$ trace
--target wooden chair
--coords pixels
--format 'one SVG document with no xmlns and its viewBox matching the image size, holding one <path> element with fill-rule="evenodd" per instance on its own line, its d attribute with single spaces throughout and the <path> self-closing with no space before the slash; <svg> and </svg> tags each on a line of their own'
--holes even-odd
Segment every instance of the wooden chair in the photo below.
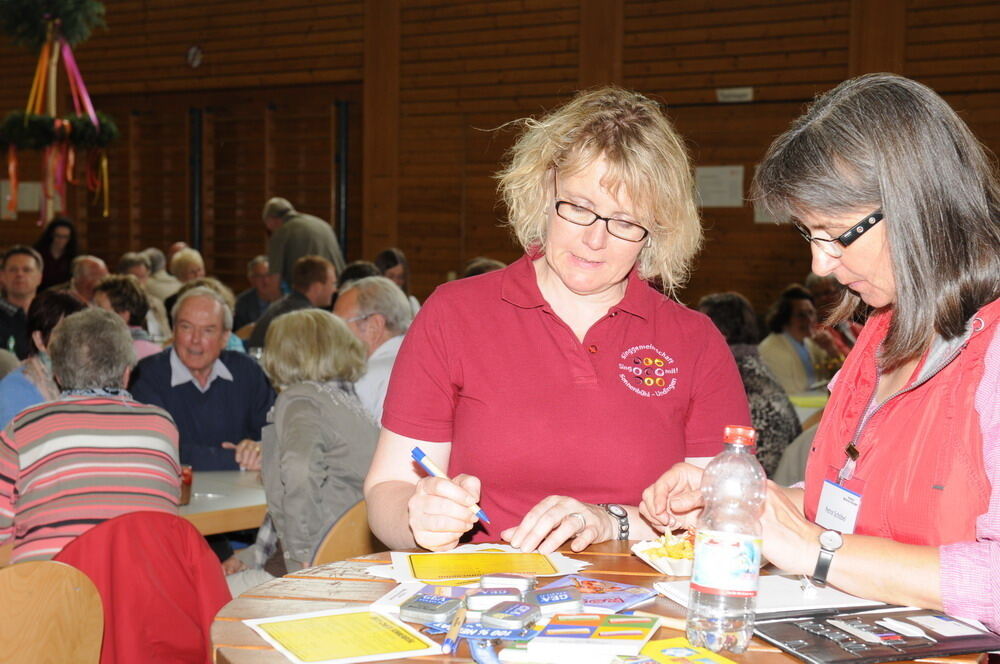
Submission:
<svg viewBox="0 0 1000 664">
<path fill-rule="evenodd" d="M 822 417 L 825 407 L 818 410 L 807 417 L 802 423 L 802 430 L 804 431 L 811 428 L 819 423 Z"/>
<path fill-rule="evenodd" d="M 84 573 L 67 564 L 52 561 L 18 563 L 0 569 L 0 650 L 0 661 L 13 664 L 96 664 L 100 661 L 104 619 L 101 597 L 96 587 Z"/>
<path fill-rule="evenodd" d="M 362 499 L 341 516 L 341 518 L 332 525 L 318 546 L 312 562 L 313 566 L 350 558 L 366 554 L 388 550 L 371 532 L 368 523 L 366 504 Z"/>
<path fill-rule="evenodd" d="M 239 329 L 234 331 L 234 332 L 241 340 L 245 341 L 249 339 L 253 332 L 256 323 L 248 323 Z"/>
</svg>

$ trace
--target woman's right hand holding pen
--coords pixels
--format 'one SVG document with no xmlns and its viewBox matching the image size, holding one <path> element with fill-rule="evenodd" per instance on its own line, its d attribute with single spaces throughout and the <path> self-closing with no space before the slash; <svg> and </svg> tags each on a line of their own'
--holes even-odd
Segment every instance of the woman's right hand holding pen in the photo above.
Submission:
<svg viewBox="0 0 1000 664">
<path fill-rule="evenodd" d="M 451 479 L 439 477 L 423 477 L 416 484 L 415 490 L 408 502 L 410 528 L 417 545 L 432 551 L 443 551 L 455 548 L 463 534 L 472 528 L 479 519 L 476 514 L 481 485 L 479 478 L 471 475 L 461 474 Z"/>
</svg>

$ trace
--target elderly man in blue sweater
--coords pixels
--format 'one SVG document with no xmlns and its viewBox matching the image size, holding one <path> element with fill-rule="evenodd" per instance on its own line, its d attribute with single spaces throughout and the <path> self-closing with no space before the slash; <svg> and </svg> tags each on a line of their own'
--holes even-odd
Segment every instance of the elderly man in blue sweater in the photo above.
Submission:
<svg viewBox="0 0 1000 664">
<path fill-rule="evenodd" d="M 232 313 L 219 295 L 208 288 L 195 288 L 185 293 L 175 306 L 174 347 L 144 359 L 136 367 L 131 392 L 138 401 L 161 406 L 172 415 L 180 433 L 180 462 L 192 465 L 195 470 L 259 469 L 259 439 L 275 394 L 263 372 L 254 360 L 242 353 L 225 350 L 232 324 Z"/>
</svg>

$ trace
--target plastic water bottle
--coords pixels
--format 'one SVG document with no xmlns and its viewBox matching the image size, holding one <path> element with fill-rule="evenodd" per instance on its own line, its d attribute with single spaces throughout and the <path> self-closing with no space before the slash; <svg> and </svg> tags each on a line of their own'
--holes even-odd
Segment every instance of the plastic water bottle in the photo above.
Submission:
<svg viewBox="0 0 1000 664">
<path fill-rule="evenodd" d="M 761 553 L 761 527 L 759 522 L 765 499 L 765 473 L 754 455 L 757 433 L 752 427 L 726 426 L 724 432 L 725 449 L 708 464 L 703 477 L 701 488 L 705 505 L 696 529 L 694 558 L 685 634 L 691 643 L 718 652 L 724 650 L 739 654 L 747 648 L 753 631 Z"/>
</svg>

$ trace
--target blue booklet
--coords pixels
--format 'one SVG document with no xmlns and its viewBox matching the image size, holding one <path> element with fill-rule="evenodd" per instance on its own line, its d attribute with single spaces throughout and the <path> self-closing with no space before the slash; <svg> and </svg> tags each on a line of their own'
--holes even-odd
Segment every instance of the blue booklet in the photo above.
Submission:
<svg viewBox="0 0 1000 664">
<path fill-rule="evenodd" d="M 624 583 L 571 574 L 561 578 L 543 587 L 547 589 L 566 587 L 575 587 L 580 590 L 583 602 L 582 610 L 586 612 L 610 614 L 628 610 L 638 605 L 649 601 L 657 595 L 656 591 L 651 589 Z"/>
</svg>

